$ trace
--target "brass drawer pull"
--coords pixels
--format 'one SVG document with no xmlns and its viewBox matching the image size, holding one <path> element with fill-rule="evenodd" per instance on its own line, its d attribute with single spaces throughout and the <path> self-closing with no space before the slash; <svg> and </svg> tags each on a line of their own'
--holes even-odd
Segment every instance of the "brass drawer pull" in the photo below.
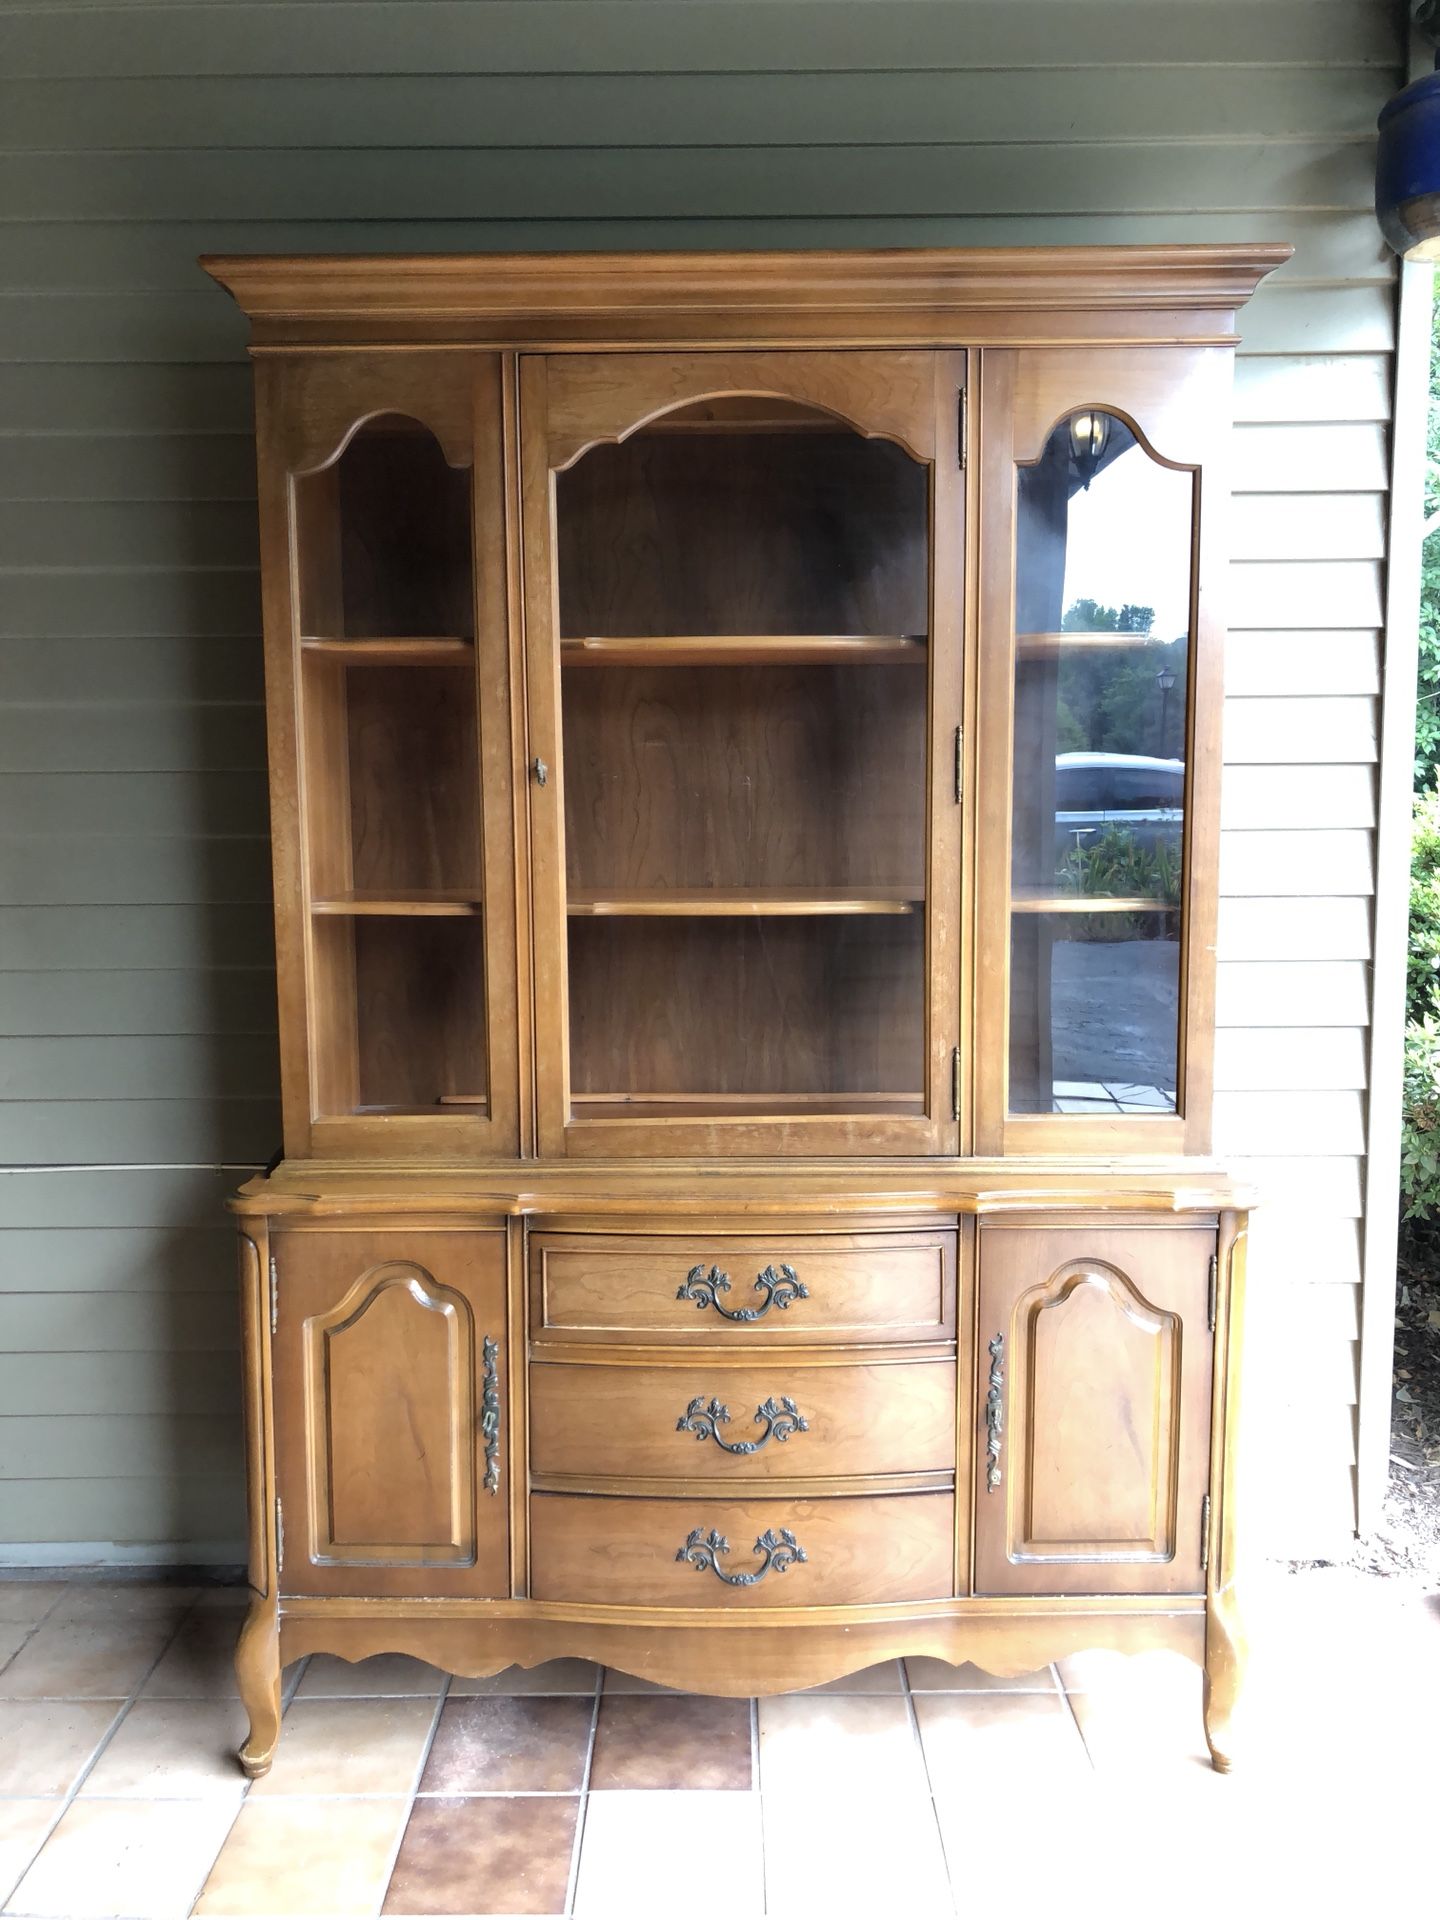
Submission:
<svg viewBox="0 0 1440 1920">
<path fill-rule="evenodd" d="M 713 1265 L 707 1271 L 703 1263 L 693 1267 L 677 1292 L 676 1299 L 693 1301 L 700 1311 L 711 1305 L 722 1317 L 732 1322 L 752 1323 L 762 1318 L 773 1306 L 784 1312 L 794 1301 L 809 1298 L 808 1290 L 800 1283 L 793 1267 L 785 1263 L 767 1266 L 757 1278 L 754 1290 L 767 1294 L 763 1304 L 755 1308 L 727 1309 L 719 1300 L 719 1295 L 730 1290 L 729 1276 Z"/>
<path fill-rule="evenodd" d="M 762 1564 L 754 1572 L 728 1573 L 718 1563 L 718 1557 L 730 1552 L 729 1542 L 713 1528 L 708 1533 L 698 1527 L 690 1533 L 685 1544 L 675 1556 L 677 1562 L 688 1562 L 700 1571 L 711 1570 L 725 1584 L 740 1587 L 756 1586 L 771 1570 L 782 1574 L 795 1562 L 806 1563 L 807 1557 L 789 1528 L 768 1529 L 756 1541 L 754 1551 L 762 1556 Z"/>
<path fill-rule="evenodd" d="M 697 1439 L 711 1438 L 723 1450 L 733 1455 L 748 1456 L 755 1454 L 772 1439 L 783 1442 L 794 1432 L 808 1432 L 808 1424 L 791 1398 L 784 1396 L 767 1398 L 756 1410 L 754 1420 L 766 1427 L 758 1441 L 728 1441 L 717 1431 L 720 1425 L 728 1423 L 731 1417 L 727 1408 L 714 1397 L 707 1404 L 702 1396 L 693 1399 L 677 1424 L 677 1432 L 692 1432 Z"/>
<path fill-rule="evenodd" d="M 1003 1333 L 997 1333 L 988 1345 L 991 1361 L 985 1412 L 987 1435 L 987 1491 L 992 1493 L 1000 1487 L 1002 1478 L 1000 1462 L 1003 1436 L 1003 1408 L 1004 1386 L 1003 1361 L 1005 1343 Z"/>
</svg>

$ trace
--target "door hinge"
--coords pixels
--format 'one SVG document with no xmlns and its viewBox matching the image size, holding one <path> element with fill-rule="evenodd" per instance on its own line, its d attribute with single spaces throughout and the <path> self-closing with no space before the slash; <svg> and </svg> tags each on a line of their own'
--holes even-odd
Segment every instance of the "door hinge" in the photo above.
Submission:
<svg viewBox="0 0 1440 1920">
<path fill-rule="evenodd" d="M 1207 1316 L 1208 1322 L 1208 1330 L 1213 1334 L 1216 1328 L 1218 1303 L 1218 1254 L 1212 1254 L 1209 1259 Z"/>
<path fill-rule="evenodd" d="M 958 1044 L 952 1050 L 951 1095 L 952 1119 L 958 1122 L 960 1115 L 961 1073 L 961 1053 Z"/>
<path fill-rule="evenodd" d="M 960 469 L 965 469 L 968 461 L 968 411 L 967 388 L 961 387 L 957 394 L 957 464 Z"/>
<path fill-rule="evenodd" d="M 278 1321 L 278 1268 L 275 1255 L 271 1253 L 269 1260 L 270 1304 L 270 1328 L 273 1335 L 277 1331 Z"/>
<path fill-rule="evenodd" d="M 1202 1497 L 1200 1525 L 1200 1563 L 1202 1572 L 1208 1571 L 1209 1555 L 1210 1510 L 1211 1504 L 1209 1492 Z"/>
<path fill-rule="evenodd" d="M 964 749 L 963 726 L 957 724 L 954 730 L 954 755 L 953 782 L 954 800 L 958 805 L 963 799 L 963 753 Z"/>
<path fill-rule="evenodd" d="M 277 1579 L 283 1567 L 284 1541 L 283 1506 L 281 1498 L 277 1494 L 276 1501 L 276 1569 Z"/>
</svg>

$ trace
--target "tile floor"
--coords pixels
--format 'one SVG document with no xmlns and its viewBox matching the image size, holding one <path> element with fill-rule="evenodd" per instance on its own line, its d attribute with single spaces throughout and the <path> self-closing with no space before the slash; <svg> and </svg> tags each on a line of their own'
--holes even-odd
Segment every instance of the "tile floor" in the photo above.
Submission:
<svg viewBox="0 0 1440 1920">
<path fill-rule="evenodd" d="M 234 1591 L 109 1582 L 0 1581 L 0 1903 L 4 1913 L 76 1920 L 178 1920 L 187 1915 L 717 1915 L 717 1920 L 902 1911 L 908 1920 L 976 1911 L 1127 1913 L 1213 1911 L 1217 1885 L 1320 1914 L 1368 1906 L 1377 1883 L 1396 1901 L 1412 1864 L 1422 1887 L 1440 1775 L 1440 1614 L 1434 1598 L 1339 1577 L 1274 1583 L 1258 1613 L 1250 1766 L 1224 1781 L 1204 1764 L 1198 1674 L 1173 1656 L 1087 1655 L 1009 1682 L 925 1659 L 883 1665 L 810 1693 L 739 1703 L 667 1692 L 572 1660 L 483 1680 L 452 1679 L 401 1655 L 350 1665 L 319 1655 L 289 1671 L 281 1750 L 271 1775 L 248 1787 L 231 1757 L 243 1723 L 229 1664 L 241 1599 Z"/>
</svg>

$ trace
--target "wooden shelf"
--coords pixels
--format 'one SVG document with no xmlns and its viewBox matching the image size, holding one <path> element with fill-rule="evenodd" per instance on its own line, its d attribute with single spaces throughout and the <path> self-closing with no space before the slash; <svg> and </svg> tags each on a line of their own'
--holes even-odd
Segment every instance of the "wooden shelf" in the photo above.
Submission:
<svg viewBox="0 0 1440 1920">
<path fill-rule="evenodd" d="M 453 636 L 404 636 L 354 639 L 326 636 L 305 636 L 300 643 L 305 653 L 346 660 L 358 664 L 402 665 L 407 664 L 452 664 L 473 656 L 473 644 L 469 639 Z"/>
<path fill-rule="evenodd" d="M 1016 633 L 1016 652 L 1021 656 L 1033 656 L 1072 650 L 1118 650 L 1165 644 L 1152 632 L 1061 631 Z"/>
<path fill-rule="evenodd" d="M 588 1119 L 640 1120 L 713 1118 L 724 1121 L 799 1114 L 814 1116 L 914 1115 L 924 1112 L 924 1095 L 895 1093 L 799 1092 L 744 1094 L 701 1092 L 697 1093 L 603 1092 L 599 1093 L 571 1093 L 572 1110 Z"/>
<path fill-rule="evenodd" d="M 479 894 L 461 890 L 419 890 L 384 894 L 365 889 L 312 900 L 311 911 L 317 915 L 339 916 L 444 917 L 466 917 L 481 912 L 482 901 Z"/>
<path fill-rule="evenodd" d="M 1180 904 L 1159 901 L 1149 897 L 1091 896 L 1076 894 L 1042 896 L 1020 896 L 1012 899 L 1012 912 L 1029 914 L 1156 913 L 1179 913 Z"/>
<path fill-rule="evenodd" d="M 668 666 L 766 664 L 778 665 L 841 664 L 924 664 L 928 649 L 925 635 L 678 635 L 657 637 L 635 636 L 595 636 L 561 640 L 561 661 L 564 666 Z"/>
<path fill-rule="evenodd" d="M 909 915 L 923 906 L 923 887 L 843 889 L 790 889 L 771 891 L 717 888 L 694 891 L 674 889 L 595 891 L 571 890 L 567 909 L 570 917 L 756 917 Z"/>
</svg>

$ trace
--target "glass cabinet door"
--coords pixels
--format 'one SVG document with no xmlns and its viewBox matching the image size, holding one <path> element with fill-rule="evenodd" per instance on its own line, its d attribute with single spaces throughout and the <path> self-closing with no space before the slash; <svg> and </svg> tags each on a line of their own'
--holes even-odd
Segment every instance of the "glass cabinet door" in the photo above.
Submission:
<svg viewBox="0 0 1440 1920">
<path fill-rule="evenodd" d="M 292 563 L 285 645 L 297 679 L 298 899 L 280 898 L 282 953 L 295 917 L 308 1025 L 306 1114 L 314 1151 L 514 1150 L 513 1015 L 507 1027 L 504 940 L 510 920 L 507 644 L 502 557 L 498 362 L 438 357 L 386 367 L 364 359 L 289 370 L 277 426 L 292 437 L 285 461 Z M 475 433 L 477 397 L 488 431 Z"/>
<path fill-rule="evenodd" d="M 1007 632 L 986 632 L 990 695 L 1010 716 L 1008 885 L 1003 1070 L 1007 1144 L 1017 1144 L 1016 1123 L 1044 1116 L 1094 1123 L 1095 1138 L 1113 1137 L 1116 1123 L 1175 1120 L 1184 1112 L 1191 897 L 1195 656 L 1197 643 L 1199 463 L 1170 456 L 1165 433 L 1135 403 L 1133 369 L 1126 364 L 1087 390 L 1083 370 L 1026 378 L 1025 356 L 1008 357 L 1019 364 L 1008 415 L 1015 442 L 1006 449 L 1013 519 L 992 564 L 1010 568 Z M 1055 399 L 1116 390 L 1121 398 L 1045 409 Z M 985 911 L 998 919 L 1002 892 L 992 865 Z M 995 1049 L 999 1010 L 992 992 L 987 1043 Z M 1064 1130 L 1027 1136 L 1059 1148 Z M 1000 485 L 999 456 L 987 465 L 986 481 Z M 1001 658 L 1008 660 L 1008 686 L 998 686 Z M 1214 874 L 1201 889 L 1213 902 Z"/>
<path fill-rule="evenodd" d="M 953 1135 L 949 1085 L 935 1058 L 955 1042 L 955 989 L 937 1010 L 934 970 L 952 965 L 954 858 L 941 885 L 944 938 L 937 943 L 931 837 L 934 675 L 958 722 L 958 605 L 932 618 L 936 384 L 935 356 L 780 356 L 552 360 L 526 371 L 524 431 L 534 435 L 526 507 L 538 496 L 550 532 L 546 582 L 531 581 L 530 607 L 549 606 L 553 625 L 531 653 L 554 707 L 531 721 L 552 728 L 554 775 L 531 791 L 532 824 L 551 857 L 554 972 L 549 998 L 540 954 L 541 1144 L 583 1152 L 927 1150 Z M 561 1045 L 545 1060 L 549 1005 Z"/>
</svg>

